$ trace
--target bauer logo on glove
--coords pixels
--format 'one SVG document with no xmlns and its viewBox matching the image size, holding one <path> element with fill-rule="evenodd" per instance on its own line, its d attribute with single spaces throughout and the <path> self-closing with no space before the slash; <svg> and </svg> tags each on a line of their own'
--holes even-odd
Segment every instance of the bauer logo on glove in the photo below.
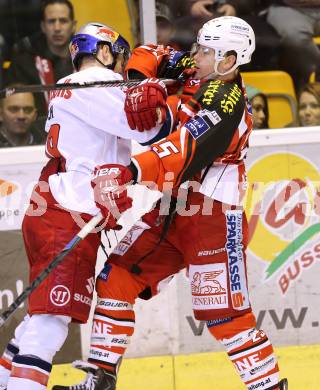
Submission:
<svg viewBox="0 0 320 390">
<path fill-rule="evenodd" d="M 117 167 L 108 168 L 105 166 L 101 166 L 103 167 L 96 167 L 94 173 L 94 177 L 103 176 L 107 175 L 111 178 L 117 177 L 121 172 L 119 168 Z"/>
</svg>

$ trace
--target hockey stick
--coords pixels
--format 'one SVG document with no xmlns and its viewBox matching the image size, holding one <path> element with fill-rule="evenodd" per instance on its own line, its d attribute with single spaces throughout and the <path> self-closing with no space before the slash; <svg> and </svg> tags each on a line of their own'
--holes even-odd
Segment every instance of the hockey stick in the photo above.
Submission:
<svg viewBox="0 0 320 390">
<path fill-rule="evenodd" d="M 0 90 L 0 99 L 5 98 L 14 94 L 19 93 L 31 92 L 32 93 L 38 93 L 52 91 L 56 90 L 77 89 L 97 87 L 110 87 L 129 88 L 140 84 L 143 80 L 112 80 L 108 81 L 98 81 L 82 83 L 62 83 L 58 84 L 38 85 L 26 85 L 14 87 L 8 87 L 4 89 Z M 167 85 L 170 85 L 178 81 L 177 80 L 165 79 L 159 79 Z"/>
<path fill-rule="evenodd" d="M 64 248 L 39 275 L 16 299 L 0 316 L 0 329 L 7 320 L 15 311 L 26 299 L 40 284 L 49 274 L 63 259 L 76 245 L 90 233 L 101 220 L 103 218 L 101 213 L 99 213 L 88 222 L 79 232 Z"/>
</svg>

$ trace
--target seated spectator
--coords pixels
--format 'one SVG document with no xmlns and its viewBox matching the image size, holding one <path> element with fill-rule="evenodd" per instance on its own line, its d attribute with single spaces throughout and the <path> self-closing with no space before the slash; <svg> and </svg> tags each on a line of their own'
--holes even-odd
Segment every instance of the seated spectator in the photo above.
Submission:
<svg viewBox="0 0 320 390">
<path fill-rule="evenodd" d="M 271 0 L 267 2 L 271 5 L 268 10 L 267 20 L 276 30 L 281 37 L 282 48 L 281 53 L 281 62 L 283 69 L 290 73 L 294 80 L 297 91 L 309 81 L 310 74 L 313 72 L 319 73 L 320 63 L 320 50 L 313 41 L 313 37 L 320 34 L 320 0 Z"/>
<path fill-rule="evenodd" d="M 6 85 L 15 83 L 30 84 L 52 84 L 68 74 L 72 73 L 73 69 L 69 52 L 68 47 L 72 35 L 73 35 L 76 23 L 74 19 L 74 12 L 72 4 L 69 0 L 45 0 L 42 5 L 41 24 L 41 32 L 25 38 L 16 45 L 12 58 L 11 65 L 5 75 L 5 81 Z M 43 94 L 37 94 L 36 99 L 36 105 L 39 116 L 45 116 L 47 111 L 47 95 Z"/>
<path fill-rule="evenodd" d="M 156 2 L 156 16 L 157 38 L 157 43 L 165 46 L 171 43 L 172 37 L 175 31 L 173 21 L 173 16 L 169 6 L 160 2 Z"/>
<path fill-rule="evenodd" d="M 37 116 L 37 111 L 35 106 L 35 102 L 33 94 L 28 92 L 29 93 L 20 93 L 14 94 L 1 100 L 0 107 L 0 120 L 1 124 L 0 129 L 0 148 L 33 145 L 44 143 L 45 136 L 43 131 L 42 135 L 36 128 L 35 124 Z"/>
<path fill-rule="evenodd" d="M 248 85 L 247 84 L 246 89 L 249 101 L 251 102 L 252 108 L 253 129 L 269 129 L 269 114 L 268 103 L 266 95 L 256 88 Z"/>
<path fill-rule="evenodd" d="M 319 82 L 315 83 L 310 83 L 305 85 L 301 90 L 298 96 L 298 126 L 320 126 L 320 83 Z"/>
<path fill-rule="evenodd" d="M 171 1 L 167 0 L 166 2 L 175 13 L 174 15 L 176 28 L 174 38 L 173 36 L 173 41 L 178 48 L 186 51 L 190 50 L 192 44 L 197 32 L 205 22 L 211 19 L 217 14 L 214 5 L 218 5 L 221 0 L 214 1 L 216 0 L 177 0 L 174 6 Z"/>
<path fill-rule="evenodd" d="M 248 22 L 255 31 L 256 39 L 256 50 L 251 61 L 250 65 L 245 66 L 244 70 L 256 70 L 279 69 L 279 56 L 280 38 L 276 31 L 267 21 L 263 12 L 265 8 L 262 4 L 264 0 L 178 0 L 173 3 L 169 0 L 161 0 L 166 2 L 170 6 L 175 19 L 176 31 L 172 41 L 182 50 L 189 50 L 194 40 L 194 37 L 198 29 L 208 20 L 218 16 L 237 16 L 242 18 Z"/>
</svg>

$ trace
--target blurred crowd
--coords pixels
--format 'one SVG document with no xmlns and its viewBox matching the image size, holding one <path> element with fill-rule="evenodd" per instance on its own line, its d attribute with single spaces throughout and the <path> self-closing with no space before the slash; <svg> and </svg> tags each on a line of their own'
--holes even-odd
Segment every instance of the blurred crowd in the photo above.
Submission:
<svg viewBox="0 0 320 390">
<path fill-rule="evenodd" d="M 0 0 L 0 32 L 2 39 L 1 53 L 2 61 L 1 87 L 14 87 L 35 84 L 53 84 L 63 77 L 73 72 L 73 68 L 68 47 L 71 38 L 75 31 L 76 23 L 72 2 L 68 0 Z M 43 144 L 45 139 L 44 124 L 47 116 L 48 94 L 44 93 L 33 94 L 29 93 L 18 93 L 3 99 L 0 106 L 0 147 Z"/>
<path fill-rule="evenodd" d="M 226 15 L 238 16 L 246 20 L 253 28 L 256 34 L 257 47 L 251 64 L 242 70 L 246 71 L 257 71 L 280 70 L 287 72 L 292 78 L 297 98 L 297 108 L 295 118 L 286 126 L 320 126 L 320 52 L 316 37 L 320 36 L 320 0 L 156 0 L 157 43 L 165 45 L 169 44 L 178 50 L 190 51 L 196 32 L 204 22 L 217 16 Z M 76 28 L 76 23 L 72 0 L 0 0 L 0 83 L 0 88 L 33 84 L 52 84 L 64 76 L 72 72 L 72 66 L 67 45 Z M 0 147 L 42 144 L 45 138 L 43 127 L 46 118 L 48 98 L 45 94 L 20 93 L 3 99 L 0 103 Z M 251 101 L 255 129 L 269 128 L 268 96 L 265 92 L 248 85 L 248 96 Z"/>
</svg>

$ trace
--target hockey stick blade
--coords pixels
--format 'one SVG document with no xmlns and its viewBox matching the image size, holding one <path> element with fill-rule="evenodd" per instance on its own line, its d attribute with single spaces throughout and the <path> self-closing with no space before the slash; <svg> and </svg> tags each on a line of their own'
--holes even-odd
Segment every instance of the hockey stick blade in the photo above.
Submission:
<svg viewBox="0 0 320 390">
<path fill-rule="evenodd" d="M 59 84 L 37 85 L 26 85 L 14 87 L 8 87 L 4 89 L 0 90 L 0 99 L 5 98 L 14 94 L 19 93 L 24 93 L 28 92 L 35 93 L 39 93 L 48 92 L 56 90 L 78 89 L 89 88 L 117 87 L 120 88 L 129 88 L 140 84 L 143 80 L 112 80 L 108 81 L 98 81 L 82 83 L 63 83 Z M 177 82 L 177 80 L 165 79 L 159 79 L 166 85 L 171 85 Z"/>
<path fill-rule="evenodd" d="M 89 234 L 102 219 L 101 213 L 99 213 L 88 222 L 79 232 L 64 248 L 38 276 L 16 299 L 0 316 L 0 329 L 7 320 L 16 310 L 28 297 L 41 283 L 49 274 L 63 259 L 77 244 Z"/>
</svg>

